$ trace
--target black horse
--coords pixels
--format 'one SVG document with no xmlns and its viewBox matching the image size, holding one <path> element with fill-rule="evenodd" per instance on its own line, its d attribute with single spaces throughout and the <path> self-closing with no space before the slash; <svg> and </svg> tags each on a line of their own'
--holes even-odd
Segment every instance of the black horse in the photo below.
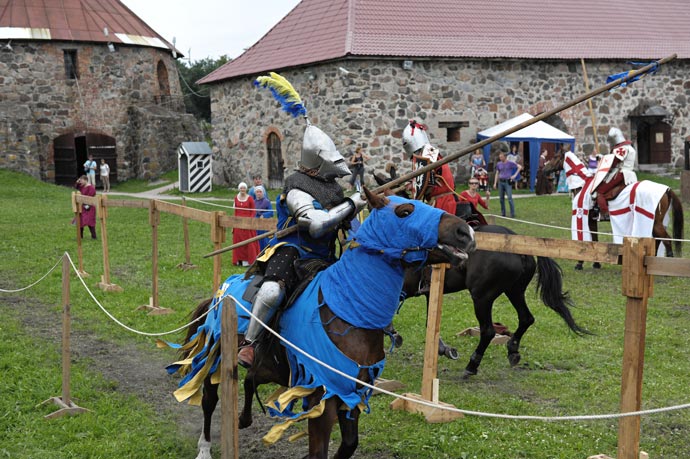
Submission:
<svg viewBox="0 0 690 459">
<path fill-rule="evenodd" d="M 537 257 L 508 253 L 477 250 L 469 255 L 467 261 L 460 266 L 446 270 L 443 294 L 458 292 L 467 289 L 471 296 L 480 329 L 480 341 L 464 371 L 464 378 L 477 374 L 483 355 L 496 333 L 492 316 L 493 303 L 501 294 L 505 294 L 517 312 L 519 325 L 507 345 L 508 359 L 512 367 L 520 362 L 519 348 L 522 337 L 535 320 L 529 309 L 525 297 L 525 293 L 535 273 L 539 274 L 536 287 L 544 304 L 561 316 L 571 330 L 580 336 L 590 333 L 576 323 L 569 309 L 572 301 L 567 292 L 562 292 L 562 270 L 553 259 L 546 257 Z M 409 269 L 405 275 L 404 292 L 408 297 L 421 296 L 419 287 L 422 274 L 421 271 Z M 475 232 L 482 232 L 504 234 L 516 234 L 510 229 L 495 225 L 475 226 Z M 444 350 L 441 342 L 439 352 Z"/>
<path fill-rule="evenodd" d="M 464 378 L 476 375 L 483 355 L 496 333 L 492 316 L 493 303 L 502 294 L 506 295 L 518 314 L 519 325 L 507 345 L 508 357 L 511 366 L 517 365 L 520 360 L 519 347 L 522 337 L 535 320 L 529 309 L 525 297 L 525 293 L 534 275 L 538 274 L 537 289 L 540 294 L 542 302 L 561 316 L 572 331 L 579 335 L 590 333 L 576 323 L 569 309 L 572 301 L 567 292 L 563 292 L 561 267 L 552 259 L 547 257 L 537 257 L 507 253 L 478 250 L 471 253 L 467 261 L 458 267 L 454 267 L 446 271 L 443 294 L 456 292 L 468 289 L 472 298 L 476 317 L 480 327 L 480 341 L 465 369 Z M 406 272 L 403 293 L 406 298 L 424 295 L 428 299 L 428 292 L 420 288 L 425 274 L 420 270 L 410 269 Z M 504 234 L 517 234 L 502 225 L 472 225 L 476 232 L 482 232 Z M 457 358 L 457 351 L 439 340 L 439 354 L 452 358 Z M 381 175 L 374 175 L 375 179 L 380 186 L 390 180 Z M 458 205 L 458 213 L 462 219 L 464 207 Z"/>
</svg>

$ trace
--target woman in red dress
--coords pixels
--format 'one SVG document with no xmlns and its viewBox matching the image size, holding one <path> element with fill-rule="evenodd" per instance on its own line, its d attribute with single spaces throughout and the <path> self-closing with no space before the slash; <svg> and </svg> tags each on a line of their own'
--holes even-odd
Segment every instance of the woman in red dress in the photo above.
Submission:
<svg viewBox="0 0 690 459">
<path fill-rule="evenodd" d="M 254 200 L 247 192 L 247 184 L 243 182 L 238 185 L 239 194 L 234 198 L 235 216 L 240 217 L 254 218 L 256 213 L 255 204 Z M 255 260 L 260 251 L 259 241 L 255 241 L 233 250 L 233 265 L 250 266 Z M 247 229 L 233 228 L 233 244 L 241 242 L 256 236 L 256 231 Z"/>
<path fill-rule="evenodd" d="M 82 239 L 83 237 L 83 228 L 88 226 L 92 239 L 97 239 L 95 228 L 96 222 L 96 206 L 84 205 L 82 207 L 82 212 L 80 218 L 80 223 L 81 227 L 80 230 Z M 94 186 L 89 183 L 86 175 L 82 175 L 76 182 L 75 187 L 79 192 L 81 194 L 85 196 L 96 196 L 96 191 Z"/>
</svg>

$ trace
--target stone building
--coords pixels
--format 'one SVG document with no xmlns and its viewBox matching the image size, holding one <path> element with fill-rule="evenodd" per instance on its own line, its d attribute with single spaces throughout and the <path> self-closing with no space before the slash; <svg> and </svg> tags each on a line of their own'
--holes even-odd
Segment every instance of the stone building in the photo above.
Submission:
<svg viewBox="0 0 690 459">
<path fill-rule="evenodd" d="M 681 18 L 690 16 L 690 3 L 659 0 L 650 12 L 649 2 L 613 0 L 606 2 L 581 0 L 575 8 L 570 0 L 485 2 L 480 0 L 409 2 L 393 0 L 303 0 L 262 38 L 239 57 L 200 80 L 211 88 L 213 135 L 216 150 L 215 181 L 231 185 L 257 171 L 263 174 L 272 188 L 281 185 L 284 174 L 296 167 L 305 122 L 281 112 L 268 91 L 256 90 L 251 83 L 256 76 L 275 70 L 291 81 L 306 103 L 310 120 L 330 135 L 345 155 L 361 144 L 371 158 L 365 169 L 380 171 L 390 162 L 406 173 L 411 165 L 402 153 L 400 134 L 407 121 L 413 118 L 428 125 L 433 143 L 446 153 L 458 152 L 474 143 L 478 132 L 526 112 L 536 116 L 586 93 L 581 57 L 585 63 L 591 89 L 603 86 L 608 75 L 634 69 L 629 60 L 649 62 L 677 53 L 677 58 L 654 73 L 624 88 L 602 94 L 592 100 L 597 129 L 593 129 L 588 104 L 582 103 L 546 121 L 576 138 L 576 151 L 588 154 L 598 142 L 600 152 L 607 152 L 606 134 L 611 126 L 619 126 L 638 148 L 640 165 L 680 166 L 685 138 L 689 135 L 687 102 L 690 95 L 690 30 Z M 464 175 L 467 159 L 451 164 L 458 178 Z"/>
<path fill-rule="evenodd" d="M 176 148 L 182 141 L 201 140 L 201 132 L 193 117 L 185 113 L 175 60 L 179 56 L 171 45 L 117 0 L 82 0 L 78 2 L 34 2 L 27 0 L 0 0 L 0 167 L 24 172 L 46 181 L 69 185 L 83 172 L 82 166 L 90 152 L 96 160 L 104 157 L 110 165 L 112 181 L 134 178 L 153 178 L 176 167 Z"/>
</svg>

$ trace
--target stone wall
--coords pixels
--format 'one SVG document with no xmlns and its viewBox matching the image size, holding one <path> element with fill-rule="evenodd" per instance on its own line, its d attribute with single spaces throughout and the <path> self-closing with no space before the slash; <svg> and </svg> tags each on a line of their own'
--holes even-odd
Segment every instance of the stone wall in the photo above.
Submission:
<svg viewBox="0 0 690 459">
<path fill-rule="evenodd" d="M 156 48 L 116 45 L 116 51 L 111 53 L 105 45 L 47 41 L 21 42 L 12 41 L 12 51 L 0 50 L 0 167 L 21 171 L 47 181 L 54 180 L 53 140 L 62 134 L 71 133 L 79 135 L 89 132 L 104 134 L 116 138 L 118 176 L 120 180 L 136 177 L 156 176 L 173 167 L 175 150 L 182 133 L 187 137 L 183 140 L 201 140 L 200 130 L 194 121 L 185 116 L 181 90 L 174 61 L 169 52 Z M 77 51 L 78 79 L 67 79 L 64 62 L 64 52 L 67 48 Z M 161 91 L 157 72 L 159 61 L 166 65 L 168 93 Z M 144 140 L 130 139 L 133 132 L 142 135 Z M 142 118 L 141 113 L 152 113 L 150 119 Z M 136 120 L 131 119 L 132 113 L 140 113 Z"/>
<path fill-rule="evenodd" d="M 310 120 L 331 136 L 342 153 L 349 155 L 356 145 L 362 145 L 371 159 L 365 169 L 382 172 L 388 162 L 395 164 L 400 172 L 409 172 L 409 161 L 403 157 L 400 138 L 402 130 L 410 118 L 429 125 L 431 141 L 447 154 L 458 152 L 474 143 L 478 132 L 525 112 L 535 115 L 559 106 L 585 93 L 580 61 L 503 60 L 414 61 L 411 70 L 403 70 L 400 60 L 344 60 L 281 72 L 300 93 L 308 108 Z M 281 133 L 283 158 L 288 172 L 297 166 L 305 121 L 291 118 L 279 109 L 268 91 L 253 88 L 251 78 L 239 78 L 212 86 L 213 139 L 215 144 L 215 181 L 228 186 L 246 179 L 248 173 L 259 172 L 267 174 L 266 148 L 263 142 L 267 131 L 276 129 Z M 602 151 L 607 149 L 607 132 L 611 126 L 620 127 L 628 137 L 631 133 L 629 115 L 640 110 L 640 106 L 659 105 L 672 114 L 673 165 L 681 165 L 683 140 L 689 134 L 687 102 L 690 91 L 690 84 L 685 77 L 690 69 L 689 61 L 674 61 L 663 66 L 656 75 L 646 77 L 627 88 L 605 93 L 592 99 L 598 127 L 596 134 Z M 582 103 L 547 121 L 576 137 L 576 151 L 588 152 L 593 148 L 594 135 L 587 103 Z M 591 89 L 604 85 L 607 76 L 630 68 L 625 62 L 592 61 L 586 64 Z M 460 123 L 459 139 L 448 141 L 447 124 Z M 462 177 L 467 167 L 468 158 L 452 164 L 456 176 Z"/>
</svg>

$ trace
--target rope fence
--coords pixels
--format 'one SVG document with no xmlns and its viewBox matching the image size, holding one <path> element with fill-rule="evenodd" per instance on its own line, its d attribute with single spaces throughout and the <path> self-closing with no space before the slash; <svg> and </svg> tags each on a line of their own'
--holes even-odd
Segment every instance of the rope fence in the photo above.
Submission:
<svg viewBox="0 0 690 459">
<path fill-rule="evenodd" d="M 431 408 L 473 416 L 513 420 L 548 421 L 586 421 L 610 419 L 646 415 L 680 410 L 690 408 L 690 403 L 682 404 L 666 407 L 620 413 L 613 413 L 589 415 L 548 416 L 528 415 L 515 415 L 468 410 L 417 398 L 410 398 L 373 385 L 346 374 L 313 356 L 286 339 L 262 321 L 233 297 L 228 295 L 243 311 L 252 317 L 265 329 L 285 344 L 323 367 L 336 374 L 368 388 L 395 398 L 427 406 Z M 211 308 L 198 318 L 173 330 L 162 332 L 143 332 L 128 326 L 120 321 L 101 304 L 88 287 L 73 262 L 68 252 L 65 252 L 51 268 L 40 279 L 25 287 L 17 289 L 0 289 L 1 293 L 14 293 L 28 290 L 47 278 L 63 260 L 66 257 L 85 290 L 91 298 L 107 317 L 125 330 L 139 335 L 155 337 L 173 334 L 185 329 L 207 316 L 215 308 Z"/>
</svg>

